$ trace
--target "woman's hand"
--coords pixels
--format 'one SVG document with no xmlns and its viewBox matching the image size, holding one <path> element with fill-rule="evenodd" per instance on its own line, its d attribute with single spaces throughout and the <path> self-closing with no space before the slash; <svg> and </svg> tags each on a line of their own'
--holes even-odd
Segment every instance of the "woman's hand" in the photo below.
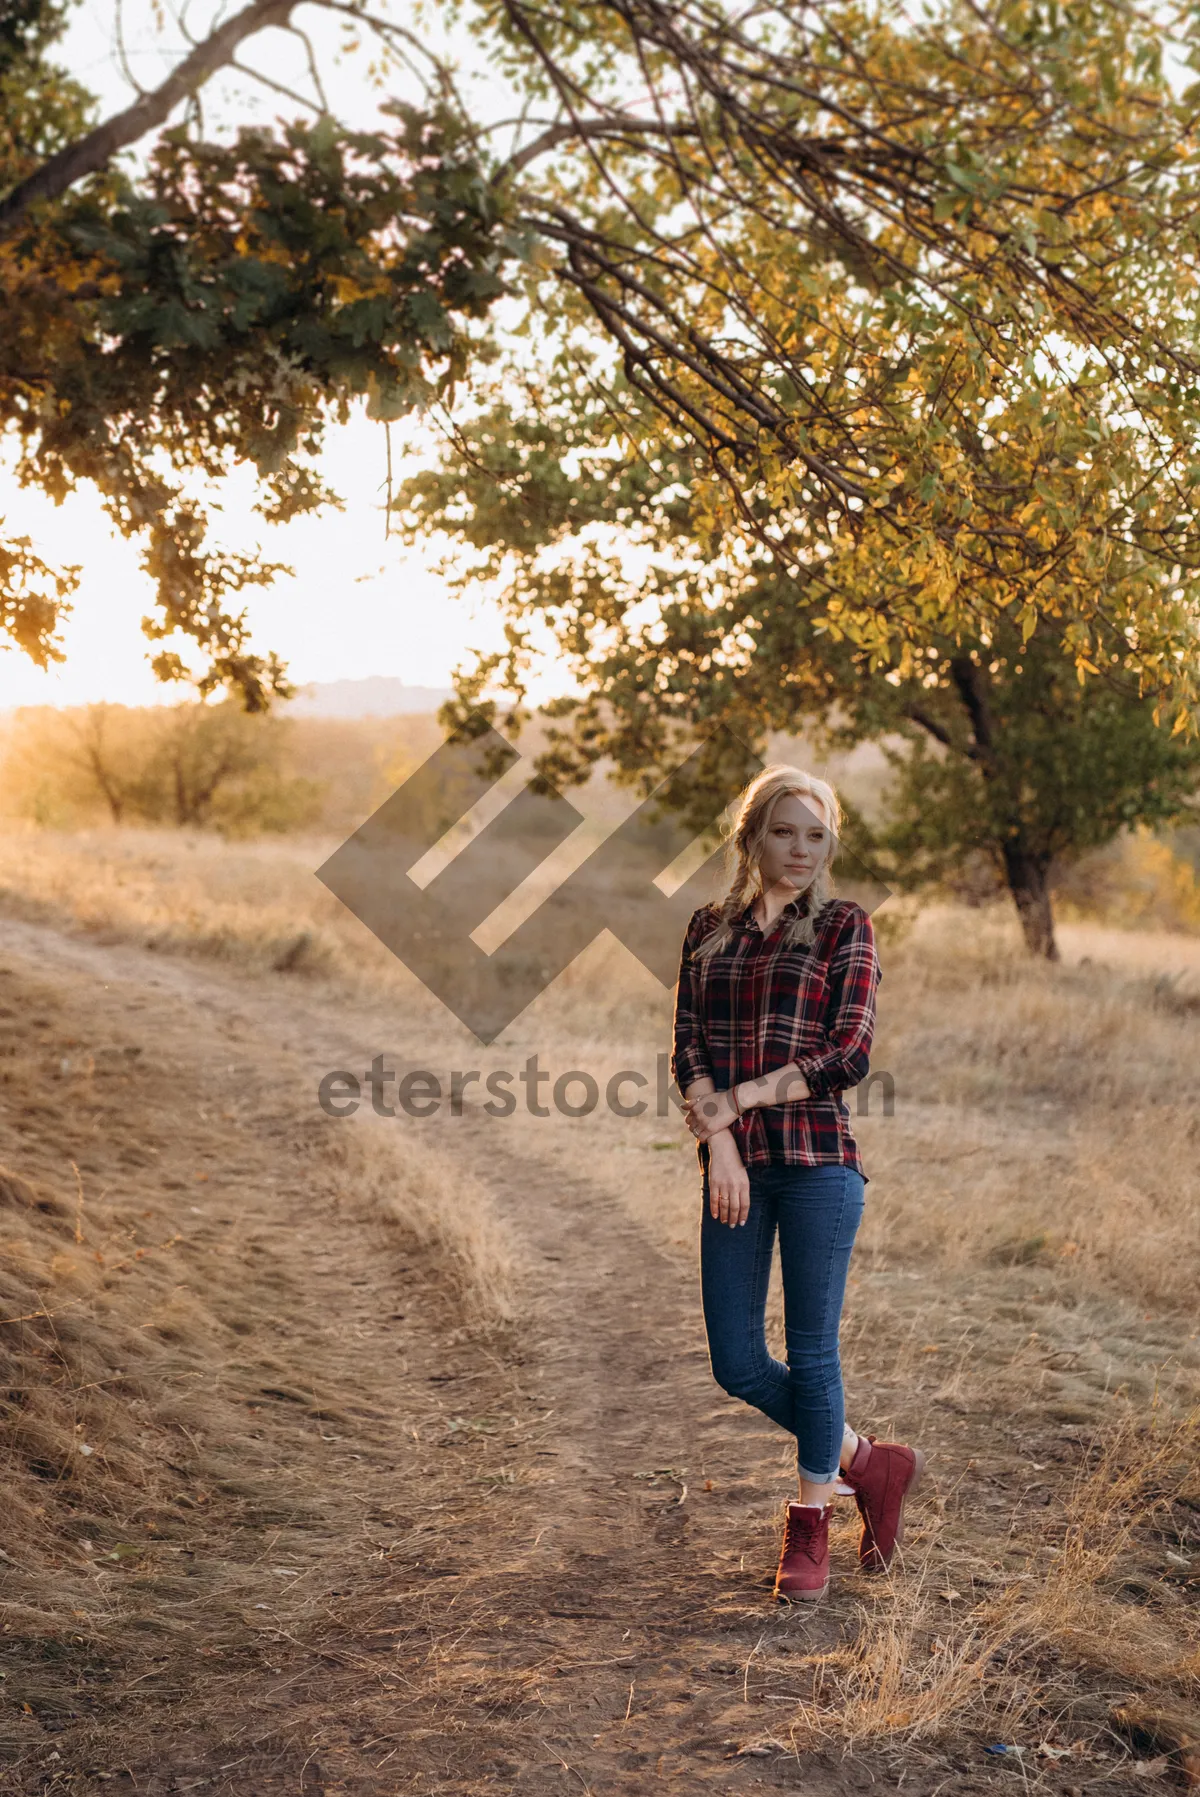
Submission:
<svg viewBox="0 0 1200 1797">
<path fill-rule="evenodd" d="M 728 1131 L 738 1114 L 734 1107 L 731 1091 L 706 1093 L 685 1101 L 684 1113 L 686 1124 L 698 1141 L 707 1141 L 721 1132 Z"/>
<path fill-rule="evenodd" d="M 709 1150 L 708 1180 L 709 1208 L 714 1219 L 733 1227 L 747 1222 L 750 1206 L 749 1176 L 743 1164 L 736 1141 L 730 1132 L 725 1131 L 712 1138 Z"/>
</svg>

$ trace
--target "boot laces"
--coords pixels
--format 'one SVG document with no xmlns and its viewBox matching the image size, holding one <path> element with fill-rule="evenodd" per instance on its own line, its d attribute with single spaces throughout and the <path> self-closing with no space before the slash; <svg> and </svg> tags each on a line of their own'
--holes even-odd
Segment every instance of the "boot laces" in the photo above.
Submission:
<svg viewBox="0 0 1200 1797">
<path fill-rule="evenodd" d="M 824 1520 L 824 1512 L 820 1513 L 815 1522 L 789 1511 L 787 1520 L 785 1554 L 802 1554 L 816 1564 L 820 1557 L 816 1544 L 821 1534 Z"/>
</svg>

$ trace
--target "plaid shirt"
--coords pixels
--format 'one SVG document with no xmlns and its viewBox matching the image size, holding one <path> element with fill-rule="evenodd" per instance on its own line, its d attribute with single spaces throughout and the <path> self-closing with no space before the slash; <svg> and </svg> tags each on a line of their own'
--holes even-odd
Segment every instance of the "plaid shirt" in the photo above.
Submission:
<svg viewBox="0 0 1200 1797">
<path fill-rule="evenodd" d="M 750 905 L 733 924 L 733 938 L 722 952 L 705 960 L 694 958 L 694 950 L 719 919 L 719 908 L 711 904 L 692 913 L 684 941 L 675 1005 L 671 1071 L 682 1095 L 694 1081 L 709 1076 L 719 1092 L 795 1061 L 809 1084 L 811 1098 L 749 1109 L 732 1126 L 745 1167 L 782 1163 L 803 1165 L 844 1164 L 865 1175 L 840 1092 L 865 1078 L 875 1022 L 875 992 L 881 977 L 870 916 L 852 900 L 831 900 L 819 913 L 814 947 L 781 947 L 782 929 L 797 908 L 791 900 L 764 936 Z M 707 1166 L 708 1143 L 698 1143 L 701 1167 Z"/>
</svg>

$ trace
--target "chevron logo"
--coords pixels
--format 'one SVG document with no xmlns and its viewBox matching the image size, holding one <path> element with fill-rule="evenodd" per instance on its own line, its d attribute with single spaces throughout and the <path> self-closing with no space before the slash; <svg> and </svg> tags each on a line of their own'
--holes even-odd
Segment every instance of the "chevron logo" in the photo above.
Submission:
<svg viewBox="0 0 1200 1797">
<path fill-rule="evenodd" d="M 681 942 L 692 911 L 712 899 L 725 852 L 722 843 L 668 896 L 655 881 L 703 834 L 663 809 L 660 801 L 668 785 L 689 773 L 703 751 L 697 748 L 489 955 L 471 937 L 492 914 L 585 820 L 582 814 L 547 782 L 527 785 L 424 887 L 411 874 L 424 855 L 521 759 L 516 749 L 489 724 L 473 741 L 446 741 L 317 869 L 317 877 L 486 1046 L 607 929 L 669 990 L 676 980 Z M 710 827 L 763 764 L 724 726 L 737 776 L 725 798 L 713 806 Z"/>
</svg>

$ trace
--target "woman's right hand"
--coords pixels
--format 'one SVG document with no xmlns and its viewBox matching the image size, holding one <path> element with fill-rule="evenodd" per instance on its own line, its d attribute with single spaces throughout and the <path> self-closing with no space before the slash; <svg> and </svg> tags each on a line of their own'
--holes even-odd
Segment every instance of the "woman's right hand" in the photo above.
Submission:
<svg viewBox="0 0 1200 1797">
<path fill-rule="evenodd" d="M 737 1143 L 731 1131 L 725 1130 L 709 1140 L 708 1188 L 710 1213 L 714 1219 L 733 1227 L 747 1222 L 750 1206 L 749 1177 L 743 1164 Z"/>
</svg>

